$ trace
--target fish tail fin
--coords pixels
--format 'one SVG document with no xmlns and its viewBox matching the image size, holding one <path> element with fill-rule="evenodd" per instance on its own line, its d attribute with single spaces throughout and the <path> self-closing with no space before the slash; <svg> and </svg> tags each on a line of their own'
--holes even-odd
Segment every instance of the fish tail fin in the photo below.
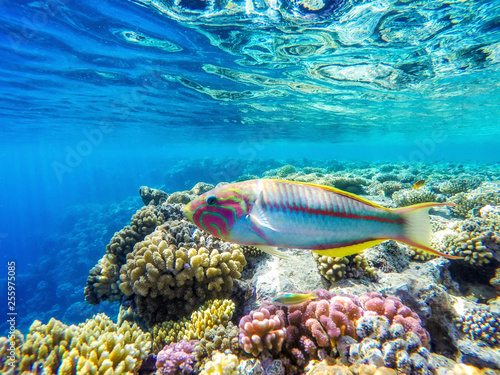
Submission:
<svg viewBox="0 0 500 375">
<path fill-rule="evenodd" d="M 396 240 L 406 244 L 420 249 L 428 253 L 438 256 L 442 256 L 449 259 L 464 259 L 461 257 L 449 255 L 438 251 L 430 247 L 431 228 L 430 219 L 428 212 L 433 206 L 448 205 L 454 205 L 449 203 L 437 203 L 423 203 L 395 209 L 391 210 L 395 213 L 398 214 L 403 218 L 405 222 L 403 225 L 403 235 L 393 238 Z"/>
</svg>

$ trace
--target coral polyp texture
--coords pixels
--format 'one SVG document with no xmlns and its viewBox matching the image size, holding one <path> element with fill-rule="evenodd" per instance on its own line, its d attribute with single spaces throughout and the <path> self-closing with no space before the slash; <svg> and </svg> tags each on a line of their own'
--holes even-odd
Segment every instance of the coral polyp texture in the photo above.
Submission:
<svg viewBox="0 0 500 375">
<path fill-rule="evenodd" d="M 237 356 L 233 354 L 226 354 L 219 352 L 214 352 L 210 360 L 204 365 L 203 369 L 199 375 L 238 375 L 238 369 L 239 361 Z"/>
<path fill-rule="evenodd" d="M 235 306 L 234 302 L 230 300 L 212 300 L 207 302 L 201 307 L 192 313 L 190 319 L 184 318 L 178 321 L 169 321 L 153 326 L 151 330 L 153 338 L 153 352 L 156 353 L 166 345 L 182 340 L 202 340 L 206 335 L 208 331 L 215 327 L 226 327 L 232 317 Z"/>
<path fill-rule="evenodd" d="M 183 218 L 183 214 L 180 210 L 181 206 L 168 205 L 156 206 L 144 206 L 132 216 L 131 223 L 118 232 L 115 233 L 110 242 L 106 247 L 106 253 L 90 271 L 87 280 L 87 285 L 85 289 L 85 300 L 91 304 L 97 304 L 102 301 L 106 300 L 111 302 L 119 300 L 123 294 L 119 291 L 118 283 L 120 272 L 120 267 L 125 263 L 127 254 L 131 252 L 135 244 L 143 240 L 145 236 L 153 232 L 157 226 L 168 220 L 179 220 Z"/>
<path fill-rule="evenodd" d="M 198 307 L 206 300 L 225 296 L 232 290 L 233 280 L 241 278 L 241 272 L 246 262 L 245 258 L 239 246 L 227 243 L 197 230 L 193 224 L 184 221 L 159 227 L 142 241 L 136 244 L 133 252 L 128 255 L 126 264 L 120 270 L 120 288 L 126 296 L 133 296 L 139 315 L 150 325 L 185 316 Z M 186 238 L 191 241 L 185 243 Z"/>
<path fill-rule="evenodd" d="M 252 311 L 249 315 L 243 317 L 240 321 L 239 325 L 240 329 L 239 340 L 241 346 L 245 352 L 256 356 L 265 349 L 264 348 L 278 352 L 280 351 L 287 332 L 284 327 L 285 323 L 283 317 L 275 314 L 271 314 L 267 308 L 262 308 L 256 311 Z"/>
<path fill-rule="evenodd" d="M 409 373 L 419 367 L 425 367 L 425 371 L 431 368 L 429 347 L 430 335 L 423 327 L 419 316 L 395 297 L 385 297 L 375 292 L 364 294 L 358 298 L 352 295 L 334 295 L 324 290 L 317 290 L 315 293 L 318 299 L 306 302 L 298 306 L 293 306 L 283 309 L 265 303 L 258 309 L 243 317 L 240 322 L 240 344 L 245 352 L 257 357 L 266 347 L 272 353 L 276 353 L 278 348 L 282 347 L 285 354 L 300 368 L 304 368 L 309 360 L 340 356 L 340 360 L 352 364 L 369 364 L 377 366 L 386 366 L 401 372 Z M 287 332 L 282 340 L 283 328 Z"/>
<path fill-rule="evenodd" d="M 144 333 L 135 325 L 130 325 L 126 322 L 119 327 L 103 314 L 98 314 L 84 323 L 74 326 L 68 326 L 52 318 L 46 326 L 38 321 L 34 322 L 21 349 L 21 360 L 19 366 L 20 372 L 43 370 L 45 374 L 135 374 L 139 368 L 142 360 L 148 355 L 151 344 L 149 333 Z"/>
<path fill-rule="evenodd" d="M 470 338 L 474 340 L 481 340 L 492 346 L 499 347 L 500 345 L 500 313 L 493 312 L 488 308 L 483 308 L 481 309 L 471 309 L 465 310 L 463 316 L 457 319 L 456 325 Z"/>
<path fill-rule="evenodd" d="M 157 369 L 156 374 L 159 375 L 194 374 L 195 370 L 195 348 L 196 340 L 185 341 L 187 340 L 182 340 L 178 343 L 173 343 L 166 346 L 158 353 L 156 364 Z"/>
<path fill-rule="evenodd" d="M 412 205 L 420 203 L 431 202 L 436 202 L 438 196 L 433 192 L 424 188 L 414 190 L 416 189 L 405 189 L 397 191 L 392 194 L 392 198 L 397 205 L 401 207 Z"/>
<path fill-rule="evenodd" d="M 464 260 L 471 264 L 480 266 L 491 262 L 496 254 L 500 253 L 500 221 L 494 217 L 493 219 L 486 217 L 484 218 L 479 217 L 455 223 L 444 231 L 440 241 L 436 244 L 449 254 L 456 255 L 464 257 Z M 435 236 L 439 236 L 439 231 Z"/>
<path fill-rule="evenodd" d="M 345 278 L 350 278 L 359 279 L 366 275 L 369 279 L 373 280 L 377 279 L 376 271 L 374 267 L 371 267 L 363 255 L 359 254 L 345 257 L 337 257 L 323 256 L 316 253 L 312 253 L 313 258 L 316 260 L 321 275 L 328 280 L 332 282 Z"/>
</svg>

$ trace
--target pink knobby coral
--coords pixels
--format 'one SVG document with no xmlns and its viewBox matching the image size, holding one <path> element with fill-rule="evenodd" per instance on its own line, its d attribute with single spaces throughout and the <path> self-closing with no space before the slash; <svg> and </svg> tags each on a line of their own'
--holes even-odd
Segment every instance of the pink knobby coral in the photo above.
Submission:
<svg viewBox="0 0 500 375">
<path fill-rule="evenodd" d="M 249 315 L 244 316 L 240 321 L 239 325 L 240 329 L 239 339 L 240 345 L 246 353 L 256 356 L 265 349 L 280 351 L 286 335 L 285 323 L 282 314 L 273 315 L 267 308 L 261 307 L 260 309 L 252 311 Z"/>
<path fill-rule="evenodd" d="M 391 324 L 398 323 L 402 325 L 406 332 L 413 332 L 418 335 L 423 346 L 428 346 L 430 339 L 429 333 L 422 326 L 422 322 L 419 316 L 408 307 L 402 303 L 400 299 L 396 297 L 384 297 L 380 294 L 375 292 L 370 292 L 359 297 L 359 300 L 363 305 L 366 311 L 364 313 L 365 316 L 376 316 L 374 315 L 385 316 Z"/>
</svg>

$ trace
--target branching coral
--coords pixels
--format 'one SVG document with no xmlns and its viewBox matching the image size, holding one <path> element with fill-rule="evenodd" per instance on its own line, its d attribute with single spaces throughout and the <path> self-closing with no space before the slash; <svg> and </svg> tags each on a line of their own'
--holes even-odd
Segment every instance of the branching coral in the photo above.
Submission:
<svg viewBox="0 0 500 375">
<path fill-rule="evenodd" d="M 413 260 L 418 261 L 424 262 L 434 258 L 437 257 L 432 254 L 419 249 L 415 247 L 410 247 L 409 251 L 410 255 L 410 256 Z"/>
<path fill-rule="evenodd" d="M 118 286 L 120 267 L 125 263 L 126 257 L 133 249 L 134 245 L 143 240 L 145 236 L 153 232 L 156 226 L 161 224 L 168 220 L 179 220 L 183 218 L 183 214 L 180 209 L 181 205 L 163 205 L 159 207 L 155 206 L 146 206 L 137 211 L 133 216 L 131 220 L 131 224 L 116 232 L 110 242 L 106 247 L 106 253 L 90 271 L 87 281 L 87 285 L 85 289 L 85 298 L 88 303 L 95 304 L 105 300 L 112 302 L 120 299 L 122 294 Z"/>
<path fill-rule="evenodd" d="M 414 190 L 416 189 L 405 189 L 397 191 L 393 194 L 392 193 L 392 198 L 397 205 L 401 207 L 407 206 L 420 203 L 429 202 L 436 202 L 437 198 L 436 194 L 429 190 L 424 188 Z"/>
<path fill-rule="evenodd" d="M 239 328 L 229 321 L 226 325 L 220 324 L 206 330 L 200 340 L 196 348 L 198 357 L 202 358 L 203 357 L 209 356 L 216 350 L 238 354 L 240 352 L 239 339 Z"/>
<path fill-rule="evenodd" d="M 331 282 L 334 282 L 343 278 L 350 278 L 359 279 L 366 275 L 368 277 L 372 280 L 376 280 L 377 277 L 375 268 L 371 267 L 366 260 L 363 255 L 359 254 L 345 257 L 336 257 L 322 256 L 313 252 L 312 254 L 318 265 L 318 268 L 322 276 Z"/>
<path fill-rule="evenodd" d="M 140 366 L 142 360 L 147 356 L 151 344 L 149 334 L 145 334 L 135 325 L 131 326 L 126 322 L 119 327 L 103 314 L 99 314 L 77 326 L 67 326 L 52 318 L 46 326 L 36 320 L 31 327 L 25 343 L 22 347 L 22 357 L 19 367 L 20 371 L 29 371 L 34 367 L 41 366 L 46 374 L 78 374 L 82 373 L 93 374 L 134 374 Z"/>
<path fill-rule="evenodd" d="M 14 374 L 21 357 L 21 348 L 24 343 L 24 338 L 23 334 L 19 331 L 15 329 L 9 337 L 0 337 L 0 373 L 8 375 L 9 374 Z"/>
<path fill-rule="evenodd" d="M 175 319 L 188 314 L 208 299 L 221 297 L 227 294 L 232 288 L 234 279 L 240 278 L 242 269 L 246 263 L 245 258 L 238 245 L 230 244 L 196 230 L 193 224 L 184 221 L 169 226 L 165 225 L 159 228 L 134 247 L 134 251 L 127 256 L 127 262 L 121 269 L 120 288 L 128 297 L 133 295 L 139 313 L 145 320 L 150 325 L 174 318 Z M 192 231 L 192 241 L 187 244 L 178 240 L 185 241 L 187 234 Z"/>
<path fill-rule="evenodd" d="M 444 236 L 438 246 L 449 254 L 456 255 L 464 257 L 464 260 L 474 265 L 483 265 L 490 262 L 497 252 L 500 252 L 500 223 L 496 219 L 482 218 L 476 218 L 467 220 L 457 224 L 451 232 Z"/>
<path fill-rule="evenodd" d="M 192 340 L 190 339 L 200 340 L 206 336 L 207 331 L 219 326 L 226 327 L 232 316 L 236 304 L 230 300 L 213 300 L 207 302 L 198 310 L 193 312 L 189 320 L 184 318 L 178 322 L 174 321 L 169 321 L 153 326 L 152 330 L 153 338 L 153 352 L 156 353 L 163 347 L 168 344 L 182 340 Z"/>
<path fill-rule="evenodd" d="M 451 179 L 453 180 L 446 181 L 439 186 L 439 190 L 444 194 L 449 195 L 454 195 L 460 193 L 469 191 L 475 189 L 480 186 L 481 182 L 479 178 L 472 176 L 468 176 L 467 178 Z"/>
<path fill-rule="evenodd" d="M 493 346 L 500 346 L 500 314 L 492 312 L 490 309 L 467 309 L 461 318 L 456 319 L 456 326 L 459 328 L 473 340 L 481 340 Z"/>
</svg>

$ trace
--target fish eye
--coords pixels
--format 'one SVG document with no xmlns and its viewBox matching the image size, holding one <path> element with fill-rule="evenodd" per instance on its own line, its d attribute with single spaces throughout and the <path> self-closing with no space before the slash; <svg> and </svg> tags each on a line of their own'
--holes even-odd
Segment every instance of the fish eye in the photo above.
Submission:
<svg viewBox="0 0 500 375">
<path fill-rule="evenodd" d="M 217 200 L 215 195 L 211 195 L 206 198 L 206 203 L 210 205 L 211 205 L 215 204 L 216 200 Z"/>
</svg>

